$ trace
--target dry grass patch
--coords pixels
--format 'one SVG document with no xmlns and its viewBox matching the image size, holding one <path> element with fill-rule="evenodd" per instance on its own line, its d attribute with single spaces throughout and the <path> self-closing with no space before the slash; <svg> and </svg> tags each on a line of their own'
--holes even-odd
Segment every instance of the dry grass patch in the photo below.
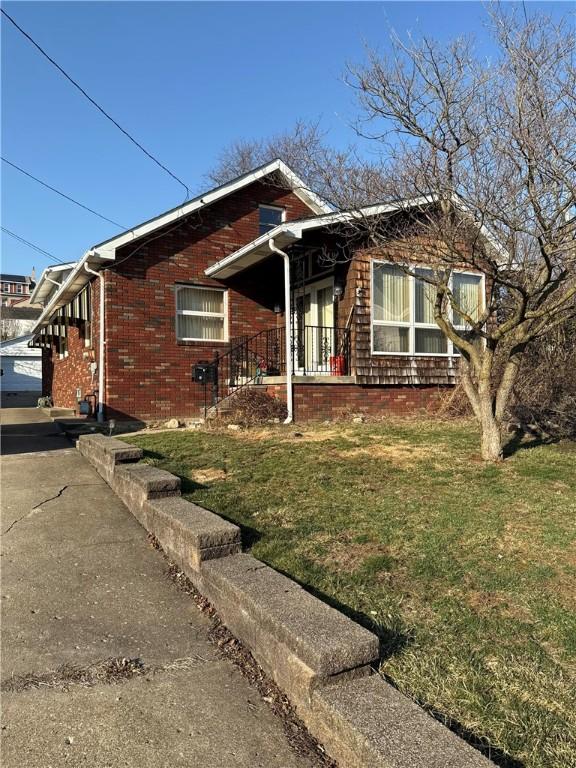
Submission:
<svg viewBox="0 0 576 768">
<path fill-rule="evenodd" d="M 213 467 L 197 469 L 191 469 L 190 476 L 193 481 L 200 484 L 212 483 L 221 481 L 227 478 L 227 473 L 225 470 Z"/>
<path fill-rule="evenodd" d="M 367 457 L 371 459 L 382 459 L 396 466 L 403 468 L 409 467 L 418 462 L 432 458 L 438 458 L 442 453 L 442 446 L 415 446 L 403 442 L 386 445 L 378 442 L 368 446 L 361 446 L 341 451 L 335 453 L 343 459 L 354 459 Z"/>
</svg>

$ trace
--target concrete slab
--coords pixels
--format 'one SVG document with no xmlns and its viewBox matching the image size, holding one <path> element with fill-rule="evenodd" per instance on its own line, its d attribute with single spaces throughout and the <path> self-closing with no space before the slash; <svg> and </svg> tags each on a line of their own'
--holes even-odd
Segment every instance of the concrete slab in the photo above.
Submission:
<svg viewBox="0 0 576 768">
<path fill-rule="evenodd" d="M 45 689 L 3 694 L 3 713 L 2 764 L 4 768 L 60 768 L 64 766 L 82 766 L 86 768 L 185 768 L 273 768 L 305 768 L 311 764 L 291 749 L 281 732 L 276 717 L 259 699 L 258 695 L 226 661 L 199 663 L 196 668 L 180 671 L 166 671 L 114 685 L 99 685 L 92 688 L 73 686 L 67 691 Z"/>
<path fill-rule="evenodd" d="M 217 649 L 208 637 L 209 623 L 190 598 L 166 577 L 166 561 L 148 542 L 144 530 L 82 456 L 61 435 L 42 412 L 15 409 L 0 415 L 10 434 L 7 454 L 2 457 L 2 681 L 10 688 L 29 675 L 41 675 L 71 664 L 82 667 L 114 657 L 141 658 L 146 669 L 158 668 L 162 671 L 117 684 L 71 685 L 69 691 L 44 687 L 3 693 L 3 767 L 16 768 L 59 766 L 232 766 L 311 767 L 318 764 L 315 757 L 303 757 L 291 749 L 281 721 L 229 662 L 221 661 Z"/>
</svg>

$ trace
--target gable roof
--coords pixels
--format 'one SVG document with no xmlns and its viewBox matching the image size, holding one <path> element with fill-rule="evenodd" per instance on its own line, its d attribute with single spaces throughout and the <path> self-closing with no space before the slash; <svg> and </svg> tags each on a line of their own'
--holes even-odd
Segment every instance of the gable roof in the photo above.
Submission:
<svg viewBox="0 0 576 768">
<path fill-rule="evenodd" d="M 0 342 L 0 356 L 41 357 L 41 350 L 34 348 L 28 346 L 33 337 L 30 333 L 22 336 L 11 338 Z"/>
<path fill-rule="evenodd" d="M 272 238 L 280 248 L 302 238 L 304 232 L 351 221 L 389 213 L 393 213 L 434 202 L 431 197 L 421 197 L 387 204 L 377 204 L 353 210 L 340 212 L 333 212 L 323 215 L 282 223 L 213 265 L 204 270 L 206 275 L 220 279 L 225 279 L 260 261 L 273 253 L 268 244 Z"/>
<path fill-rule="evenodd" d="M 317 214 L 329 213 L 332 209 L 329 204 L 309 189 L 301 179 L 279 158 L 271 162 L 262 165 L 234 179 L 173 208 L 124 232 L 94 246 L 93 248 L 107 250 L 116 249 L 129 242 L 137 239 L 215 202 L 261 179 L 274 173 L 279 173 L 284 179 L 290 189 Z"/>
<path fill-rule="evenodd" d="M 328 203 L 312 192 L 298 176 L 281 159 L 276 159 L 238 177 L 197 197 L 90 248 L 75 265 L 70 274 L 59 289 L 50 296 L 44 311 L 34 329 L 35 334 L 48 323 L 55 312 L 70 301 L 92 277 L 86 269 L 98 271 L 114 262 L 117 249 L 128 243 L 136 240 L 196 211 L 200 210 L 249 185 L 274 173 L 281 174 L 289 189 L 316 213 L 326 213 L 332 210 Z M 45 270 L 40 279 L 31 297 L 31 301 L 36 302 L 49 295 L 46 284 L 50 282 L 49 275 L 50 270 Z"/>
<path fill-rule="evenodd" d="M 387 214 L 391 214 L 432 205 L 438 201 L 437 195 L 432 194 L 400 200 L 385 204 L 375 204 L 342 212 L 332 212 L 322 215 L 282 223 L 252 241 L 205 270 L 207 276 L 219 279 L 225 279 L 259 262 L 274 253 L 269 243 L 272 239 L 276 247 L 282 248 L 300 239 L 306 231 Z M 506 251 L 486 226 L 474 222 L 486 240 L 501 256 L 507 256 Z M 471 216 L 470 211 L 456 195 L 453 199 L 454 204 L 467 215 Z"/>
<path fill-rule="evenodd" d="M 29 277 L 23 275 L 19 275 L 0 273 L 0 281 L 7 282 L 26 283 L 30 281 Z"/>
</svg>

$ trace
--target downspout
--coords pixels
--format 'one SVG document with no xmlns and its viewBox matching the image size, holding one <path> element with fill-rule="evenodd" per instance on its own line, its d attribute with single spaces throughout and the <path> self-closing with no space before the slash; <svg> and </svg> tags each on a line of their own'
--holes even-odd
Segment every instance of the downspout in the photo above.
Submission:
<svg viewBox="0 0 576 768">
<path fill-rule="evenodd" d="M 290 310 L 290 296 L 291 292 L 290 279 L 290 262 L 287 254 L 275 246 L 273 237 L 267 242 L 271 251 L 281 256 L 284 261 L 284 288 L 285 322 L 286 380 L 287 417 L 283 423 L 288 424 L 293 423 L 293 389 L 292 385 L 293 371 L 291 323 Z"/>
<path fill-rule="evenodd" d="M 104 353 L 105 347 L 104 332 L 105 328 L 104 317 L 104 276 L 102 272 L 97 272 L 91 269 L 85 264 L 85 270 L 99 279 L 99 354 L 98 373 L 99 377 L 98 384 L 98 393 L 97 422 L 104 422 L 104 404 L 103 400 L 104 394 Z"/>
</svg>

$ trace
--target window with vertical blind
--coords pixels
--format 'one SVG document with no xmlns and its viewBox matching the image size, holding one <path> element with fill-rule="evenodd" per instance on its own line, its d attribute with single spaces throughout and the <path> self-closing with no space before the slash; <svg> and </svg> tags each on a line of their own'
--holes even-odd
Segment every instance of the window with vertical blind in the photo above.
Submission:
<svg viewBox="0 0 576 768">
<path fill-rule="evenodd" d="M 227 325 L 226 321 L 227 305 L 227 293 L 225 289 L 195 286 L 181 286 L 176 286 L 176 332 L 178 340 L 189 341 L 227 341 Z"/>
<path fill-rule="evenodd" d="M 415 276 L 409 275 L 394 264 L 372 261 L 372 350 L 373 354 L 428 355 L 457 355 L 458 351 L 437 326 L 434 319 L 435 288 L 427 282 L 425 278 L 434 276 L 432 270 L 424 268 L 414 269 Z M 453 272 L 451 287 L 456 303 L 471 319 L 476 319 L 484 306 L 484 282 L 481 275 L 463 272 Z M 457 328 L 466 328 L 465 320 L 455 311 L 453 322 Z"/>
</svg>

